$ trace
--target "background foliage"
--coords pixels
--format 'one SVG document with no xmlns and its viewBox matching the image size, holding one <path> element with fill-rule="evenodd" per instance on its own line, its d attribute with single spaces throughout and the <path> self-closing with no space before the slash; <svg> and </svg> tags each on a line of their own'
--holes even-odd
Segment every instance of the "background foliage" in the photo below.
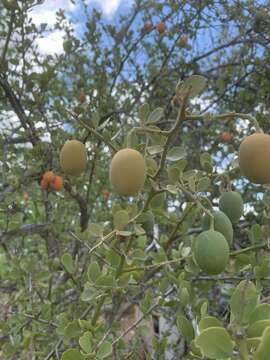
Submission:
<svg viewBox="0 0 270 360">
<path fill-rule="evenodd" d="M 269 302 L 269 194 L 267 186 L 256 186 L 241 177 L 237 165 L 237 152 L 241 139 L 254 130 L 253 123 L 231 116 L 216 120 L 206 113 L 247 113 L 255 116 L 264 132 L 269 132 L 269 82 L 270 78 L 269 45 L 270 40 L 269 3 L 265 1 L 160 1 L 136 0 L 130 9 L 113 21 L 106 21 L 100 12 L 80 1 L 84 31 L 78 35 L 75 22 L 59 8 L 55 28 L 64 30 L 63 53 L 56 55 L 44 55 L 39 52 L 35 39 L 52 31 L 47 23 L 37 27 L 31 20 L 31 11 L 43 2 L 32 0 L 0 0 L 0 99 L 1 159 L 0 226 L 0 356 L 4 359 L 101 359 L 106 357 L 113 359 L 187 359 L 204 358 L 190 345 L 197 331 L 200 320 L 207 315 L 215 316 L 223 327 L 210 333 L 219 326 L 214 320 L 206 339 L 222 339 L 223 353 L 212 357 L 205 351 L 205 358 L 249 358 L 237 336 L 243 339 L 246 323 L 244 317 L 233 323 L 230 318 L 238 313 L 243 294 L 229 305 L 231 293 L 242 279 L 250 279 L 244 290 L 249 303 L 260 294 L 261 302 Z M 191 249 L 194 238 L 201 230 L 201 204 L 217 206 L 220 193 L 229 183 L 217 175 L 224 172 L 230 176 L 230 186 L 239 190 L 245 202 L 245 214 L 234 228 L 234 238 L 229 266 L 224 274 L 217 276 L 206 276 L 194 263 Z M 108 180 L 108 170 L 113 148 L 120 149 L 128 144 L 145 154 L 149 175 L 143 192 L 138 197 L 125 200 L 113 192 Z M 40 190 L 40 179 L 45 170 L 51 169 L 63 176 L 59 163 L 59 152 L 66 139 L 77 138 L 85 143 L 88 153 L 87 170 L 78 178 L 65 178 L 64 189 L 58 192 Z M 161 132 L 174 126 L 179 108 L 172 103 L 176 84 L 194 74 L 203 75 L 207 80 L 207 87 L 202 95 L 189 101 L 187 114 L 199 114 L 174 130 L 169 146 L 169 158 L 159 167 L 165 139 Z M 152 116 L 158 134 L 130 131 L 142 124 L 147 102 L 151 112 L 158 108 Z M 224 130 L 231 132 L 233 139 L 229 144 L 222 143 L 221 136 Z M 162 20 L 166 30 L 160 34 L 155 27 Z M 175 175 L 183 180 L 184 187 L 178 187 Z M 133 221 L 134 216 L 143 210 L 143 214 Z M 205 344 L 202 336 L 196 344 Z"/>
</svg>

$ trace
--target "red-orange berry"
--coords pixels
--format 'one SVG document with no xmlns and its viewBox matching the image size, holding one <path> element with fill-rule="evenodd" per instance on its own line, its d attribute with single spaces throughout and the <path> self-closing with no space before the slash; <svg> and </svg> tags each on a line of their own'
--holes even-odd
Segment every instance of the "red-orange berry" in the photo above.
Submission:
<svg viewBox="0 0 270 360">
<path fill-rule="evenodd" d="M 47 180 L 43 178 L 40 183 L 41 188 L 44 190 L 48 189 L 49 184 Z"/>
<path fill-rule="evenodd" d="M 83 103 L 86 101 L 86 96 L 84 92 L 81 92 L 79 96 L 79 100 L 82 104 Z"/>
<path fill-rule="evenodd" d="M 164 21 L 160 21 L 157 25 L 156 27 L 157 31 L 161 34 L 162 33 L 164 33 L 166 26 Z"/>
<path fill-rule="evenodd" d="M 145 23 L 142 28 L 142 32 L 146 33 L 147 32 L 151 30 L 152 26 L 150 23 Z"/>
<path fill-rule="evenodd" d="M 54 180 L 55 176 L 54 172 L 52 171 L 46 171 L 43 175 L 43 179 L 48 183 L 50 183 Z"/>
<path fill-rule="evenodd" d="M 23 193 L 24 202 L 27 203 L 29 199 L 29 193 L 25 191 Z"/>
<path fill-rule="evenodd" d="M 172 99 L 172 105 L 176 107 L 179 107 L 179 101 L 176 95 L 174 95 Z"/>
<path fill-rule="evenodd" d="M 62 189 L 63 183 L 63 178 L 60 176 L 55 176 L 55 177 L 52 183 L 52 187 L 56 190 L 58 191 Z"/>
<path fill-rule="evenodd" d="M 181 47 L 185 47 L 188 43 L 188 39 L 186 35 L 184 35 L 180 37 L 179 42 L 178 42 Z"/>
<path fill-rule="evenodd" d="M 109 191 L 106 189 L 105 188 L 102 192 L 103 197 L 106 199 L 109 197 Z"/>
<path fill-rule="evenodd" d="M 231 142 L 232 138 L 232 136 L 230 132 L 226 131 L 225 130 L 222 134 L 222 136 L 221 136 L 224 143 L 228 143 Z"/>
</svg>

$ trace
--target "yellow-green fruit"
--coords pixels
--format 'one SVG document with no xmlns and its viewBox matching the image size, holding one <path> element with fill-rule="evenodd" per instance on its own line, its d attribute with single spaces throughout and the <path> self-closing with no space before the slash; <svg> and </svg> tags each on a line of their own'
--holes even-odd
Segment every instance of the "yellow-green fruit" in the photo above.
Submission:
<svg viewBox="0 0 270 360">
<path fill-rule="evenodd" d="M 112 185 L 114 189 L 119 195 L 124 196 L 134 196 L 143 188 L 145 180 L 146 174 L 146 166 L 145 161 L 142 155 L 136 150 L 130 148 L 126 148 L 117 152 L 114 156 L 111 162 L 110 169 L 110 180 Z"/>
<path fill-rule="evenodd" d="M 229 246 L 227 241 L 224 236 L 220 233 L 214 230 L 208 230 L 203 232 L 195 239 L 194 252 L 194 258 L 197 264 L 202 270 L 211 275 L 219 274 L 224 271 L 228 262 L 229 258 Z"/>
<path fill-rule="evenodd" d="M 60 155 L 60 163 L 63 170 L 67 175 L 76 176 L 80 175 L 85 169 L 86 168 L 87 158 L 87 154 L 86 149 L 84 144 L 77 140 L 70 140 L 65 143 L 61 150 Z"/>
<path fill-rule="evenodd" d="M 255 133 L 245 138 L 241 144 L 239 150 L 239 165 L 242 172 L 251 182 L 258 184 L 265 184 L 270 183 L 270 165 L 269 167 L 270 159 L 270 136 L 266 134 L 260 133 Z"/>
<path fill-rule="evenodd" d="M 219 201 L 219 209 L 225 213 L 231 221 L 233 223 L 237 223 L 241 217 L 243 213 L 243 201 L 241 196 L 238 192 L 234 191 L 223 192 L 222 194 Z"/>
<path fill-rule="evenodd" d="M 214 229 L 224 235 L 224 236 L 228 242 L 229 245 L 231 245 L 233 240 L 233 229 L 232 224 L 230 220 L 224 212 L 220 211 L 215 211 L 214 213 L 213 211 L 214 221 Z M 203 229 L 206 230 L 210 228 L 210 217 L 207 215 L 205 215 L 202 221 Z"/>
</svg>

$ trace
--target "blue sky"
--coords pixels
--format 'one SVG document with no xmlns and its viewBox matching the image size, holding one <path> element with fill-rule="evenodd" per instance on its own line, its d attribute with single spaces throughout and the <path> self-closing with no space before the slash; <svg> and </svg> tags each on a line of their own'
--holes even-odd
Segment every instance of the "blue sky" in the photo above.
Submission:
<svg viewBox="0 0 270 360">
<path fill-rule="evenodd" d="M 82 9 L 82 5 L 81 1 L 76 1 L 75 5 L 72 0 L 45 0 L 43 4 L 36 7 L 31 13 L 31 17 L 36 25 L 40 25 L 42 23 L 46 23 L 50 26 L 53 26 L 56 21 L 56 13 L 60 8 L 64 10 L 68 18 L 72 19 L 75 24 L 75 29 L 79 32 L 82 24 L 81 17 Z M 132 6 L 133 0 L 85 0 L 90 9 L 94 7 L 102 10 L 104 19 L 114 22 L 115 16 L 121 12 L 125 11 Z M 41 52 L 45 54 L 52 53 L 59 53 L 63 51 L 62 45 L 63 41 L 63 32 L 60 30 L 56 30 L 49 33 L 44 37 L 37 40 L 37 44 Z"/>
</svg>

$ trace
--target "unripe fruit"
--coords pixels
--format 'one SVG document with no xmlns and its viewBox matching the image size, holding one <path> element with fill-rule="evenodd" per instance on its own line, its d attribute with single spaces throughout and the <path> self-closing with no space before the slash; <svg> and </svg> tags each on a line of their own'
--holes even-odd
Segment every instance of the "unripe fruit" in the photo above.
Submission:
<svg viewBox="0 0 270 360">
<path fill-rule="evenodd" d="M 54 172 L 52 171 L 46 171 L 43 175 L 43 179 L 49 183 L 50 183 L 54 180 L 55 176 Z"/>
<path fill-rule="evenodd" d="M 202 232 L 195 240 L 194 249 L 194 258 L 199 267 L 208 274 L 213 275 L 219 274 L 224 271 L 228 262 L 229 258 L 229 248 L 228 243 L 224 236 L 220 233 L 216 231 L 212 230 Z"/>
<path fill-rule="evenodd" d="M 73 176 L 77 176 L 79 175 L 85 170 L 87 161 L 87 154 L 85 146 L 83 143 L 77 140 L 68 140 L 64 145 L 61 150 L 60 155 L 60 163 L 63 170 L 66 174 Z"/>
<path fill-rule="evenodd" d="M 184 36 L 181 36 L 178 42 L 181 47 L 185 47 L 188 43 L 188 39 L 186 35 L 182 35 Z"/>
<path fill-rule="evenodd" d="M 63 180 L 61 176 L 55 176 L 55 177 L 52 183 L 52 187 L 56 190 L 58 191 L 62 189 L 63 184 Z"/>
<path fill-rule="evenodd" d="M 255 133 L 245 138 L 241 144 L 239 150 L 239 165 L 242 172 L 248 179 L 254 183 L 259 184 L 265 184 L 270 183 L 270 165 L 269 167 L 270 159 L 270 136 L 266 134 L 260 133 Z"/>
<path fill-rule="evenodd" d="M 146 173 L 146 166 L 145 161 L 142 155 L 136 150 L 130 148 L 126 148 L 117 152 L 114 156 L 111 162 L 110 169 L 110 180 L 112 185 L 114 189 L 119 195 L 126 196 L 133 196 L 137 194 L 143 187 L 145 181 Z"/>
<path fill-rule="evenodd" d="M 226 143 L 227 143 L 231 142 L 232 138 L 232 136 L 230 132 L 226 131 L 223 132 L 221 137 L 223 142 Z"/>
<path fill-rule="evenodd" d="M 157 25 L 156 27 L 157 31 L 161 34 L 164 33 L 166 26 L 164 21 L 160 21 Z"/>
<path fill-rule="evenodd" d="M 79 96 L 79 100 L 82 104 L 83 103 L 86 101 L 86 96 L 84 92 L 81 92 Z"/>
<path fill-rule="evenodd" d="M 233 237 L 233 229 L 232 224 L 230 220 L 224 212 L 220 211 L 215 211 L 214 213 L 213 211 L 214 221 L 214 230 L 221 233 L 226 239 L 230 247 L 231 243 L 232 245 Z M 208 230 L 210 227 L 210 217 L 206 214 L 203 218 L 202 222 L 203 228 L 204 230 Z"/>
<path fill-rule="evenodd" d="M 42 179 L 40 183 L 41 188 L 44 190 L 48 189 L 49 184 L 48 181 L 43 178 Z"/>
<path fill-rule="evenodd" d="M 230 191 L 228 192 L 223 192 L 221 196 L 219 202 L 219 209 L 225 213 L 231 221 L 233 223 L 237 223 L 241 217 L 243 213 L 243 201 L 241 196 L 238 192 L 234 191 Z"/>
</svg>

